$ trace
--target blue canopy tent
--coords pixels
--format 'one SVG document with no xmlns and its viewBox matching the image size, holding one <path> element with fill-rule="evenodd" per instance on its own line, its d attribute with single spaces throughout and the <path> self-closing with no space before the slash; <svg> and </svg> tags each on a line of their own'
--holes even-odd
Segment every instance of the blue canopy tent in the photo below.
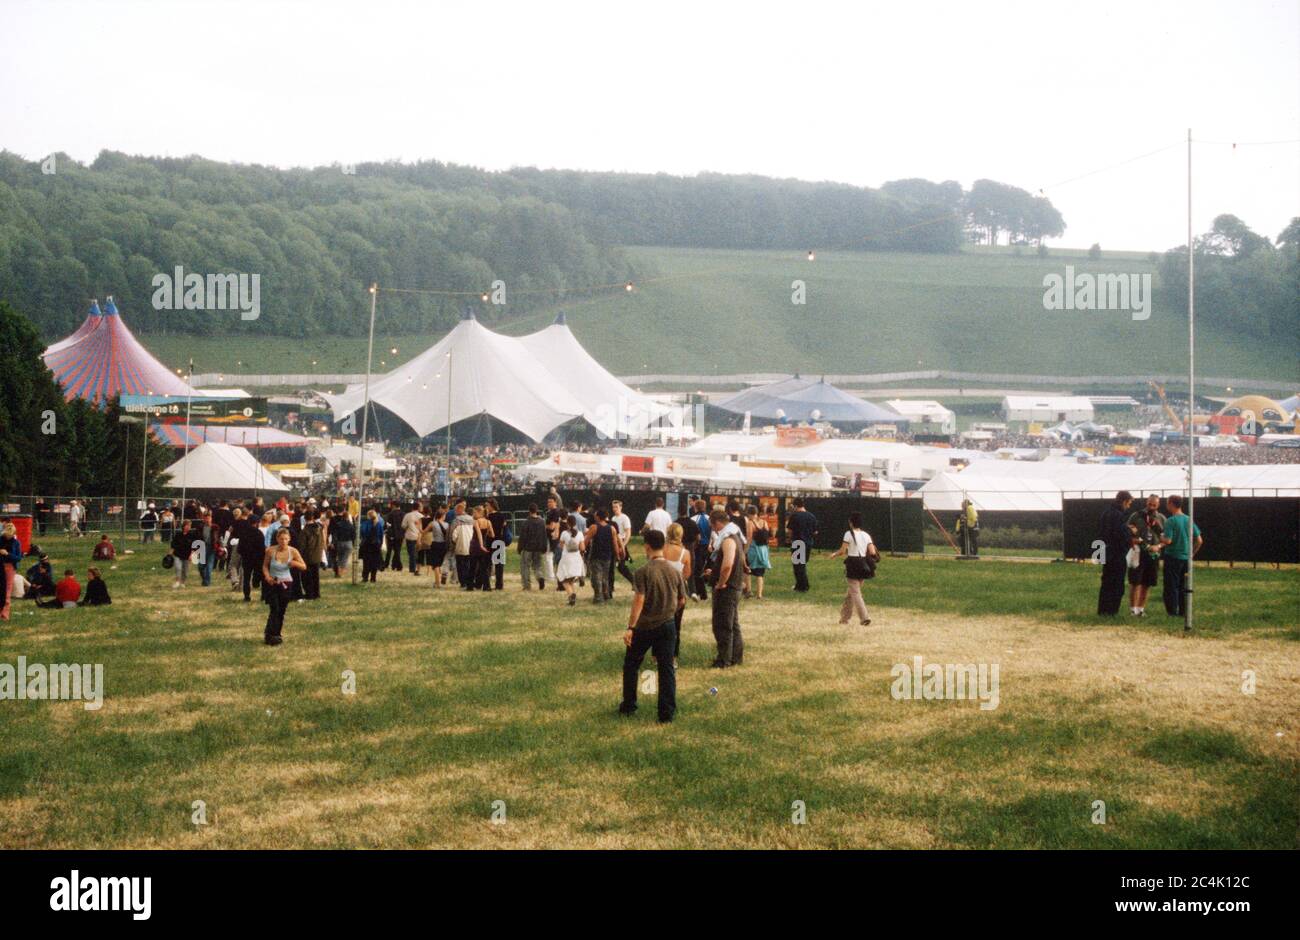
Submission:
<svg viewBox="0 0 1300 940">
<path fill-rule="evenodd" d="M 722 413 L 742 416 L 747 412 L 755 419 L 776 422 L 784 420 L 791 422 L 822 421 L 838 426 L 864 427 L 873 424 L 892 424 L 903 430 L 909 420 L 904 416 L 841 390 L 821 379 L 802 378 L 796 375 L 767 385 L 743 390 L 712 405 Z"/>
</svg>

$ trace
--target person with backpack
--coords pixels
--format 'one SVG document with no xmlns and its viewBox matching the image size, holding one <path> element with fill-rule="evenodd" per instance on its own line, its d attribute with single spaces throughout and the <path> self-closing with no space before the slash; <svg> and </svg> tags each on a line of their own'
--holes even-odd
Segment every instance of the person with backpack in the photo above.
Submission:
<svg viewBox="0 0 1300 940">
<path fill-rule="evenodd" d="M 411 504 L 409 509 L 401 518 L 399 523 L 407 554 L 409 571 L 413 575 L 419 575 L 420 571 L 419 558 L 419 543 L 424 525 L 424 518 L 417 503 Z M 400 571 L 400 553 L 396 568 Z"/>
<path fill-rule="evenodd" d="M 471 552 L 477 533 L 474 517 L 468 513 L 464 501 L 459 501 L 455 508 L 456 514 L 452 522 L 449 532 L 455 567 L 456 577 L 461 589 L 468 591 L 474 589 L 475 584 Z"/>
<path fill-rule="evenodd" d="M 159 523 L 159 516 L 155 509 L 155 503 L 148 503 L 145 511 L 140 515 L 139 522 L 142 544 L 153 542 L 156 536 Z"/>
<path fill-rule="evenodd" d="M 384 544 L 385 522 L 376 510 L 370 509 L 362 520 L 360 528 L 360 555 L 363 567 L 362 582 L 377 583 L 377 574 L 384 562 Z"/>
<path fill-rule="evenodd" d="M 327 534 L 333 549 L 333 569 L 335 578 L 340 578 L 340 569 L 348 569 L 351 563 L 353 548 L 356 537 L 356 527 L 346 509 L 341 509 L 329 519 Z"/>
<path fill-rule="evenodd" d="M 842 542 L 838 550 L 830 555 L 831 559 L 844 556 L 845 562 L 846 594 L 840 610 L 840 625 L 848 625 L 851 616 L 857 615 L 861 626 L 868 626 L 872 622 L 862 594 L 863 582 L 874 576 L 879 555 L 871 537 L 862 527 L 861 513 L 853 512 L 849 518 L 849 527 L 844 534 Z"/>
<path fill-rule="evenodd" d="M 307 567 L 301 570 L 300 579 L 303 596 L 305 600 L 315 600 L 320 598 L 320 573 L 323 561 L 325 541 L 325 530 L 318 518 L 317 510 L 309 509 L 305 514 L 305 519 L 299 536 L 301 556 Z"/>
<path fill-rule="evenodd" d="M 692 562 L 691 600 L 707 600 L 708 590 L 704 573 L 707 567 L 712 531 L 707 504 L 703 498 L 694 501 L 694 514 L 691 518 L 699 534 L 694 543 Z M 687 543 L 684 537 L 683 544 Z"/>
</svg>

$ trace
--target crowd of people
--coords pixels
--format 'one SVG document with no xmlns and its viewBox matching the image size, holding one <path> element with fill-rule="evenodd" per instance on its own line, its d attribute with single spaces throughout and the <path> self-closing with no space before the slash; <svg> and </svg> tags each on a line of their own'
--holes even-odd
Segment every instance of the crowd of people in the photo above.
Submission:
<svg viewBox="0 0 1300 940">
<path fill-rule="evenodd" d="M 8 521 L 0 529 L 0 592 L 4 592 L 0 604 L 0 621 L 10 621 L 14 600 L 31 600 L 39 607 L 73 608 L 79 606 L 97 606 L 111 604 L 111 598 L 100 567 L 96 565 L 88 566 L 84 592 L 73 568 L 65 568 L 62 578 L 56 581 L 54 567 L 49 555 L 35 545 L 25 553 L 14 523 Z M 103 535 L 92 551 L 92 561 L 110 561 L 116 559 L 116 550 L 108 536 Z M 36 562 L 24 569 L 25 557 L 36 556 Z"/>
<path fill-rule="evenodd" d="M 1100 562 L 1102 570 L 1097 613 L 1104 616 L 1117 616 L 1123 599 L 1126 573 L 1130 589 L 1130 616 L 1145 617 L 1149 589 L 1157 584 L 1160 562 L 1164 561 L 1162 597 L 1167 616 L 1182 618 L 1186 614 L 1188 569 L 1192 560 L 1204 543 L 1200 530 L 1183 511 L 1183 497 L 1175 494 L 1166 499 L 1167 514 L 1160 511 L 1161 497 L 1152 493 L 1146 498 L 1141 509 L 1133 509 L 1134 498 L 1128 491 L 1119 491 L 1112 503 L 1104 512 L 1100 521 Z"/>
<path fill-rule="evenodd" d="M 625 641 L 623 714 L 636 711 L 637 673 L 647 653 L 655 657 L 659 674 L 659 719 L 670 722 L 675 712 L 675 679 L 684 613 L 689 603 L 709 603 L 715 651 L 711 667 L 724 670 L 744 664 L 745 647 L 740 618 L 743 599 L 763 600 L 775 535 L 756 505 L 711 505 L 703 499 L 686 500 L 675 519 L 660 496 L 638 527 L 617 498 L 564 503 L 552 488 L 517 521 L 501 509 L 496 499 L 376 499 L 361 505 L 355 498 L 227 501 L 209 507 L 195 500 L 159 509 L 150 503 L 141 520 L 141 542 L 166 545 L 163 567 L 170 569 L 174 591 L 190 587 L 195 577 L 206 588 L 223 579 L 231 591 L 251 603 L 255 590 L 268 608 L 263 635 L 266 645 L 281 645 L 290 604 L 319 600 L 322 574 L 342 578 L 357 555 L 363 584 L 375 584 L 384 569 L 429 577 L 432 588 L 487 592 L 506 590 L 506 567 L 511 547 L 518 556 L 519 590 L 555 590 L 572 607 L 588 586 L 594 606 L 612 602 L 620 578 L 630 585 L 632 600 Z M 110 602 L 99 568 L 92 566 L 84 597 L 71 569 L 57 583 L 46 555 L 24 577 L 15 570 L 23 552 L 10 524 L 0 539 L 0 562 L 6 570 L 6 618 L 9 597 L 47 596 L 58 606 Z M 844 557 L 847 588 L 839 620 L 871 624 L 861 590 L 880 557 L 855 513 L 835 557 Z M 795 497 L 787 523 L 796 592 L 809 592 L 808 561 L 818 533 L 816 517 Z M 118 549 L 104 533 L 91 551 L 95 561 L 113 561 Z M 643 559 L 634 558 L 633 534 L 641 535 Z"/>
</svg>

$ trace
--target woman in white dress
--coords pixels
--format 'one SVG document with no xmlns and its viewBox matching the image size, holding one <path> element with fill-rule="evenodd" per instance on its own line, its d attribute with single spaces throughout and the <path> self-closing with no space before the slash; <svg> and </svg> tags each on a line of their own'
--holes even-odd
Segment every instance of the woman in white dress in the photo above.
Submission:
<svg viewBox="0 0 1300 940">
<path fill-rule="evenodd" d="M 871 620 L 861 592 L 864 580 L 873 576 L 871 570 L 879 556 L 870 536 L 862 527 L 862 521 L 859 513 L 851 513 L 849 520 L 849 528 L 844 534 L 841 547 L 829 557 L 845 557 L 846 594 L 840 610 L 840 625 L 848 624 L 851 616 L 856 614 L 862 626 L 870 625 Z"/>
<path fill-rule="evenodd" d="M 583 536 L 577 531 L 576 524 L 570 515 L 565 528 L 561 531 L 560 542 L 561 550 L 560 561 L 556 568 L 556 576 L 568 597 L 568 606 L 576 606 L 576 595 L 574 582 L 585 575 L 585 568 L 582 554 Z"/>
</svg>

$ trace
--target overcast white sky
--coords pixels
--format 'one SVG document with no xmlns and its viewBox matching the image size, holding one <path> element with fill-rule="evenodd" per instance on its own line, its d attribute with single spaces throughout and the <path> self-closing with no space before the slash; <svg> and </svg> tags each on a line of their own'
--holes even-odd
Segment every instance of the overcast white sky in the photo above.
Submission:
<svg viewBox="0 0 1300 940">
<path fill-rule="evenodd" d="M 1178 148 L 1072 182 L 1063 182 L 1183 139 L 1188 129 L 1210 143 L 1195 149 L 1195 228 L 1202 232 L 1216 213 L 1232 212 L 1271 238 L 1300 210 L 1300 143 L 1232 148 L 1229 143 L 1300 138 L 1300 0 L 1224 0 L 1220 2 L 855 3 L 487 2 L 132 2 L 0 0 L 0 147 L 33 159 L 58 150 L 88 162 L 102 149 L 291 166 L 389 159 L 436 159 L 497 169 L 518 165 L 693 174 L 704 169 L 875 185 L 901 176 L 971 181 L 986 176 L 1048 194 L 1068 221 L 1063 245 L 1160 250 L 1185 242 L 1185 150 Z"/>
</svg>

